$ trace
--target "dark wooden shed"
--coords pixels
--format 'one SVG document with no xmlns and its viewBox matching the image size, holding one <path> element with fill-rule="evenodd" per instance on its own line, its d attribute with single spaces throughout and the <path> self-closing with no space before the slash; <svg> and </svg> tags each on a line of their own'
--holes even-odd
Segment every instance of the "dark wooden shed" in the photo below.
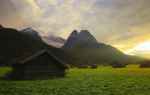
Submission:
<svg viewBox="0 0 150 95">
<path fill-rule="evenodd" d="M 61 77 L 65 75 L 66 74 L 66 70 L 67 68 L 63 63 L 47 50 L 42 50 L 38 52 L 29 56 L 29 55 L 24 56 L 20 58 L 14 63 L 13 63 L 12 67 L 13 69 L 13 73 L 15 77 L 15 78 L 20 79 L 42 79 L 46 78 Z"/>
</svg>

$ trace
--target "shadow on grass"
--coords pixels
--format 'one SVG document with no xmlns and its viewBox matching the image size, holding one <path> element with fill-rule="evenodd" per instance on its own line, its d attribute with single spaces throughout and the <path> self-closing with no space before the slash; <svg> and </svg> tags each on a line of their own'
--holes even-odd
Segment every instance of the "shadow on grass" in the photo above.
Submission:
<svg viewBox="0 0 150 95">
<path fill-rule="evenodd" d="M 0 81 L 27 81 L 40 80 L 46 80 L 51 79 L 51 80 L 63 78 L 67 78 L 66 74 L 65 74 L 61 76 L 52 76 L 40 77 L 31 79 L 27 79 L 20 77 L 18 77 L 15 75 L 16 74 L 11 71 L 7 72 L 3 77 L 1 75 L 0 77 Z"/>
<path fill-rule="evenodd" d="M 12 72 L 13 71 L 7 71 L 5 75 L 0 77 L 0 81 L 13 81 L 20 80 L 16 78 Z"/>
</svg>

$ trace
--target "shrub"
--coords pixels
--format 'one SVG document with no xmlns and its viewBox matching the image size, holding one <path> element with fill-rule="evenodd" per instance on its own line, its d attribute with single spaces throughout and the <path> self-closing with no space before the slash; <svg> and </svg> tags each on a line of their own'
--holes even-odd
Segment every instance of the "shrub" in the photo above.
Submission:
<svg viewBox="0 0 150 95">
<path fill-rule="evenodd" d="M 94 69 L 98 68 L 98 66 L 96 65 L 94 65 L 89 68 Z"/>
<path fill-rule="evenodd" d="M 145 61 L 141 62 L 140 67 L 141 68 L 150 68 L 150 60 Z"/>
<path fill-rule="evenodd" d="M 113 68 L 122 68 L 126 67 L 126 64 L 120 63 L 116 61 L 113 61 L 111 64 Z"/>
<path fill-rule="evenodd" d="M 65 65 L 69 68 L 74 68 L 76 66 L 73 64 L 67 64 Z"/>
<path fill-rule="evenodd" d="M 84 65 L 79 65 L 78 68 L 88 68 L 88 66 Z"/>
</svg>

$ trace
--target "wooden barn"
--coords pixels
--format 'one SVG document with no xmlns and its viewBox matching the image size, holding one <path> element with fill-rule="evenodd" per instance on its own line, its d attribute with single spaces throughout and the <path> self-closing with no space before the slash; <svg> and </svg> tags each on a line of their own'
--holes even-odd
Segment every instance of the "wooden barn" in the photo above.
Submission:
<svg viewBox="0 0 150 95">
<path fill-rule="evenodd" d="M 13 70 L 13 75 L 14 75 L 16 79 L 41 79 L 57 77 L 61 77 L 65 75 L 66 73 L 66 71 L 67 67 L 52 54 L 47 50 L 42 50 L 38 52 L 29 56 L 29 55 L 19 58 L 15 63 L 14 62 L 12 66 Z"/>
</svg>

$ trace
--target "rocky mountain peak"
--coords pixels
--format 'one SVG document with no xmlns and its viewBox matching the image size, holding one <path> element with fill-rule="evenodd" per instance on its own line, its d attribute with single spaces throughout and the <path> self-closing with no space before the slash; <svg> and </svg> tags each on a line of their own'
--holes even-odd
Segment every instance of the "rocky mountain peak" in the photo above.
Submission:
<svg viewBox="0 0 150 95">
<path fill-rule="evenodd" d="M 62 49 L 66 50 L 70 50 L 80 44 L 85 43 L 90 45 L 97 44 L 97 41 L 93 35 L 87 30 L 81 30 L 79 34 L 77 30 L 74 30 L 70 35 L 67 40 L 65 44 L 63 45 Z"/>
<path fill-rule="evenodd" d="M 66 42 L 62 47 L 62 49 L 67 50 L 71 50 L 74 46 L 75 48 L 76 44 L 78 44 L 80 40 L 79 37 L 78 31 L 77 30 L 73 30 L 73 31 L 68 38 Z"/>
<path fill-rule="evenodd" d="M 82 35 L 91 35 L 91 33 L 87 30 L 81 30 L 79 34 Z"/>
<path fill-rule="evenodd" d="M 93 35 L 87 30 L 81 30 L 79 34 L 80 39 L 84 42 L 88 43 L 93 44 L 97 43 L 97 41 Z"/>
<path fill-rule="evenodd" d="M 78 35 L 78 31 L 77 30 L 73 30 L 73 31 L 70 35 L 69 37 L 77 37 Z"/>
</svg>

